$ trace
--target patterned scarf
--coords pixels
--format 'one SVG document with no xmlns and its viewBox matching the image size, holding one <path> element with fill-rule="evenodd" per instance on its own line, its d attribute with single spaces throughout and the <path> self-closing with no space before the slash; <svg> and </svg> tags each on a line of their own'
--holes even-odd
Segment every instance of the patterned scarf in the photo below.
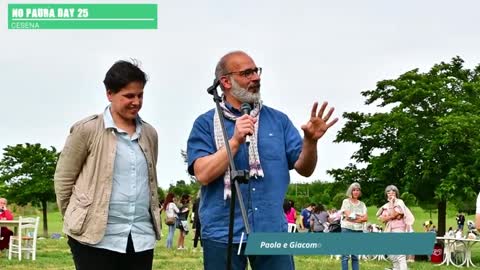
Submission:
<svg viewBox="0 0 480 270">
<path fill-rule="evenodd" d="M 261 101 L 254 104 L 254 107 L 251 111 L 249 115 L 257 119 L 254 128 L 254 134 L 250 137 L 249 150 L 248 148 L 249 156 L 249 176 L 257 178 L 264 176 L 263 170 L 261 166 L 259 157 L 257 141 L 258 141 L 258 131 L 260 111 L 262 106 L 262 102 Z M 214 133 L 217 150 L 225 146 L 225 142 L 223 137 L 221 125 L 219 116 L 217 110 L 215 110 L 214 121 Z M 224 176 L 224 200 L 231 197 L 230 169 L 227 170 Z M 227 108 L 225 104 L 225 99 L 223 96 L 220 104 L 223 114 L 225 118 L 232 121 L 236 121 L 238 117 Z"/>
</svg>

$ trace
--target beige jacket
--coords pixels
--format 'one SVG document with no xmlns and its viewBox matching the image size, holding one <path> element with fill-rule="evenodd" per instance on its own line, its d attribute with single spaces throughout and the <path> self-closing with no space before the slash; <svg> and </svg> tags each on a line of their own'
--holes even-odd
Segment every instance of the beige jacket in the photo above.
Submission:
<svg viewBox="0 0 480 270">
<path fill-rule="evenodd" d="M 88 117 L 74 124 L 67 139 L 58 161 L 54 178 L 56 196 L 58 205 L 64 219 L 63 232 L 77 240 L 89 244 L 95 244 L 103 239 L 106 227 L 112 186 L 113 169 L 116 152 L 116 137 L 112 129 L 104 129 L 103 114 Z M 142 122 L 142 131 L 139 138 L 139 145 L 145 155 L 148 167 L 150 190 L 150 210 L 157 240 L 160 240 L 160 218 L 158 204 L 156 166 L 158 150 L 158 141 L 157 134 L 154 128 L 146 122 Z"/>
</svg>

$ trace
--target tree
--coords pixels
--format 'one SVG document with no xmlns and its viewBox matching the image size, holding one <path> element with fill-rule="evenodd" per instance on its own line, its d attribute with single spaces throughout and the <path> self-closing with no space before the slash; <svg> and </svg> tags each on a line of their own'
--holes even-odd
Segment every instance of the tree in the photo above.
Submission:
<svg viewBox="0 0 480 270">
<path fill-rule="evenodd" d="M 454 57 L 450 63 L 441 63 L 433 66 L 429 72 L 421 73 L 416 69 L 407 72 L 392 80 L 378 81 L 376 89 L 362 92 L 366 100 L 366 105 L 376 105 L 386 112 L 368 113 L 352 112 L 344 113 L 347 123 L 337 135 L 336 142 L 346 142 L 359 144 L 359 149 L 351 156 L 357 163 L 367 165 L 360 170 L 350 164 L 344 169 L 339 169 L 328 171 L 339 181 L 345 181 L 350 176 L 355 176 L 373 192 L 383 195 L 383 189 L 390 184 L 396 184 L 400 191 L 412 193 L 419 203 L 435 203 L 438 210 L 439 234 L 445 233 L 446 203 L 454 198 L 474 199 L 479 187 L 480 172 L 476 169 L 480 162 L 480 136 L 478 130 L 480 122 L 480 65 L 472 70 L 463 68 L 463 60 L 459 57 Z"/>
<path fill-rule="evenodd" d="M 310 183 L 297 183 L 289 185 L 286 195 L 286 199 L 293 200 L 295 204 L 295 209 L 300 210 L 307 206 L 311 203 L 320 203 L 324 205 L 328 208 L 334 207 L 334 204 L 332 202 L 332 196 L 339 192 L 345 193 L 343 186 L 341 184 L 328 182 L 323 182 L 318 180 Z"/>
<path fill-rule="evenodd" d="M 157 192 L 159 200 L 159 201 L 163 201 L 165 198 L 166 197 L 165 192 L 161 187 L 157 187 Z"/>
<path fill-rule="evenodd" d="M 340 210 L 344 199 L 347 198 L 345 194 L 346 193 L 338 193 L 333 197 L 332 202 L 333 208 Z"/>
<path fill-rule="evenodd" d="M 188 166 L 188 162 L 187 151 L 182 149 L 181 150 L 180 154 L 184 162 L 184 164 Z M 196 183 L 197 182 L 195 176 L 190 175 L 187 169 L 186 172 L 188 176 L 189 176 L 190 180 L 192 183 Z"/>
<path fill-rule="evenodd" d="M 197 193 L 200 187 L 200 185 L 196 182 L 192 182 L 191 180 L 189 184 L 188 184 L 183 180 L 178 180 L 175 185 L 171 184 L 170 185 L 168 192 L 170 192 L 174 194 L 178 197 L 182 196 L 183 194 L 187 194 L 192 196 Z"/>
<path fill-rule="evenodd" d="M 412 194 L 408 192 L 404 192 L 400 197 L 405 203 L 407 205 L 412 205 L 410 206 L 417 205 L 417 201 L 416 197 Z"/>
<path fill-rule="evenodd" d="M 188 194 L 192 195 L 197 194 L 201 186 L 194 176 L 190 175 L 186 169 L 186 173 L 187 173 L 189 177 L 189 181 L 188 185 L 184 180 L 181 180 L 177 181 L 175 186 L 171 185 L 170 186 L 169 191 L 175 190 L 174 191 L 174 192 L 177 196 L 181 196 L 181 194 L 177 194 L 178 193 L 183 192 L 182 194 Z M 188 161 L 187 154 L 186 150 L 181 149 L 180 153 L 184 162 L 185 165 L 188 165 Z"/>
<path fill-rule="evenodd" d="M 58 154 L 55 148 L 48 149 L 44 148 L 39 144 L 27 144 L 18 144 L 14 146 L 8 146 L 4 148 L 3 158 L 0 162 L 0 183 L 4 183 L 5 189 L 3 193 L 11 201 L 21 205 L 25 205 L 29 203 L 42 206 L 44 236 L 48 236 L 47 217 L 47 202 L 55 201 L 54 183 L 53 180 Z"/>
</svg>

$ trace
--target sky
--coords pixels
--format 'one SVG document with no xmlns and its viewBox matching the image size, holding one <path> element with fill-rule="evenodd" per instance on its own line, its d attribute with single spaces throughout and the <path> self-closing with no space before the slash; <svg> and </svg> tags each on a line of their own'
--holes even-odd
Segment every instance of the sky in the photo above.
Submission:
<svg viewBox="0 0 480 270">
<path fill-rule="evenodd" d="M 150 76 L 145 91 L 141 117 L 155 127 L 159 135 L 158 177 L 160 186 L 165 188 L 179 180 L 189 179 L 180 151 L 184 149 L 193 123 L 197 116 L 214 107 L 213 99 L 206 91 L 213 81 L 215 66 L 221 56 L 233 50 L 242 50 L 251 55 L 257 65 L 263 68 L 261 93 L 264 104 L 285 112 L 298 129 L 307 121 L 313 101 L 326 102 L 335 107 L 334 116 L 341 118 L 318 143 L 319 159 L 314 175 L 307 178 L 291 173 L 292 182 L 332 181 L 326 170 L 346 167 L 357 146 L 350 144 L 340 144 L 332 142 L 346 121 L 340 117 L 345 112 L 359 111 L 372 112 L 377 109 L 365 106 L 361 91 L 374 89 L 377 81 L 392 79 L 416 67 L 425 72 L 435 64 L 459 56 L 465 60 L 466 67 L 472 68 L 480 63 L 480 30 L 477 19 L 480 1 L 411 0 L 319 1 L 249 0 L 237 1 L 205 0 L 165 1 L 103 0 L 102 3 L 158 3 L 158 30 L 8 30 L 6 15 L 8 3 L 23 3 L 18 0 L 0 0 L 0 114 L 4 117 L 0 129 L 0 148 L 21 143 L 40 143 L 45 147 L 53 146 L 61 151 L 71 125 L 84 117 L 101 112 L 108 104 L 102 82 L 106 72 L 116 60 L 135 58 L 141 62 L 141 68 Z M 95 3 L 99 1 L 35 1 L 29 3 Z"/>
</svg>

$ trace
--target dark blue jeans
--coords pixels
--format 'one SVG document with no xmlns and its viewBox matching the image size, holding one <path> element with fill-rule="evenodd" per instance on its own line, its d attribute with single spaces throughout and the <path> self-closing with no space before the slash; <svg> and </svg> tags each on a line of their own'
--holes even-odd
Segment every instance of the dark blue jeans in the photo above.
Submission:
<svg viewBox="0 0 480 270">
<path fill-rule="evenodd" d="M 254 270 L 295 270 L 293 256 L 289 255 L 252 255 L 248 256 L 244 255 L 245 247 L 246 243 L 242 245 L 241 255 L 237 255 L 239 246 L 239 244 L 233 244 L 232 265 L 232 270 L 245 270 L 247 266 L 247 258 L 250 263 L 251 268 Z M 226 269 L 227 257 L 227 243 L 223 243 L 204 239 L 202 239 L 204 263 L 204 270 L 219 270 Z"/>
<path fill-rule="evenodd" d="M 352 270 L 359 270 L 359 263 L 358 256 L 353 254 L 351 255 L 342 255 L 341 260 L 342 270 L 348 270 L 348 265 L 349 257 L 351 256 L 351 258 Z M 362 233 L 362 231 L 356 231 L 344 228 L 342 228 L 342 233 Z"/>
</svg>

